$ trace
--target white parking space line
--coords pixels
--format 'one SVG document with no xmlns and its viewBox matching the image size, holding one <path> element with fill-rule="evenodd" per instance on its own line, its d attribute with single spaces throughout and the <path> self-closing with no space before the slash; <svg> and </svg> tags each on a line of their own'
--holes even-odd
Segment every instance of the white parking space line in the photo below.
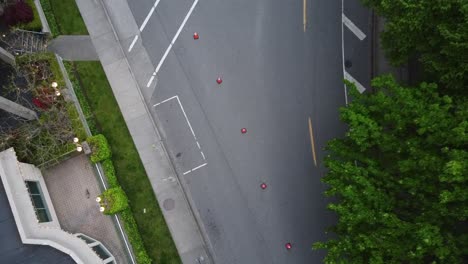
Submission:
<svg viewBox="0 0 468 264">
<path fill-rule="evenodd" d="M 146 26 L 149 20 L 156 9 L 156 8 L 161 0 L 156 0 L 156 1 L 152 7 L 150 11 L 146 17 L 144 21 L 140 27 L 139 29 L 139 33 L 140 31 L 141 33 Z M 129 53 L 133 48 L 135 44 L 138 39 L 138 33 L 134 38 L 134 39 L 131 44 L 128 50 Z"/>
<path fill-rule="evenodd" d="M 361 84 L 355 79 L 346 71 L 344 73 L 344 78 L 349 81 L 355 84 L 356 86 L 356 87 L 360 93 L 362 93 L 366 90 L 364 86 Z"/>
<path fill-rule="evenodd" d="M 185 175 L 191 172 L 193 172 L 207 165 L 207 163 L 205 163 L 192 169 L 183 173 L 183 175 Z"/>
<path fill-rule="evenodd" d="M 350 20 L 343 12 L 342 14 L 342 21 L 348 28 L 349 29 L 358 37 L 361 41 L 366 38 L 366 35 Z"/>
<path fill-rule="evenodd" d="M 199 143 L 194 131 L 190 122 L 183 106 L 178 96 L 176 95 L 172 97 L 171 97 L 153 105 L 153 107 L 156 107 L 171 100 L 176 99 L 181 109 L 189 128 L 196 143 L 198 148 L 199 148 L 201 155 L 203 158 L 203 160 L 206 160 L 206 158 L 202 150 L 200 143 Z"/>
<path fill-rule="evenodd" d="M 165 60 L 177 39 L 183 29 L 185 25 L 199 1 L 200 0 L 195 0 L 192 5 L 190 9 L 172 40 L 170 44 L 166 50 L 162 58 L 159 62 L 155 70 L 152 75 L 152 76 L 156 76 L 163 64 Z M 147 84 L 147 87 L 150 87 L 151 84 L 154 79 L 155 78 L 150 78 L 150 80 Z"/>
</svg>

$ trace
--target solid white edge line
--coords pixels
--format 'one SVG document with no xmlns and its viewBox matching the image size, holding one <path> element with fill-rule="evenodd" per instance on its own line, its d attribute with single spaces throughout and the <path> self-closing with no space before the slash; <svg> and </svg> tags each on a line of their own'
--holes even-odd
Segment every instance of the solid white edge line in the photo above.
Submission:
<svg viewBox="0 0 468 264">
<path fill-rule="evenodd" d="M 179 96 L 175 96 L 171 97 L 160 102 L 153 105 L 153 107 L 155 107 L 159 105 L 169 101 L 178 97 Z"/>
<path fill-rule="evenodd" d="M 192 172 L 203 167 L 207 165 L 207 163 L 205 163 L 201 165 L 197 167 L 196 167 L 191 170 Z"/>
<path fill-rule="evenodd" d="M 138 39 L 138 37 L 140 36 L 136 35 L 133 40 L 128 50 L 129 53 L 133 48 L 133 47 Z"/>
<path fill-rule="evenodd" d="M 184 172 L 183 175 L 185 175 L 191 172 L 193 170 L 191 170 Z"/>
<path fill-rule="evenodd" d="M 342 60 L 343 78 L 344 78 L 345 71 L 345 67 L 344 65 L 345 61 L 344 50 L 344 27 L 343 23 L 341 23 L 341 27 L 342 43 Z M 346 84 L 342 84 L 344 85 L 345 103 L 347 106 L 348 104 L 347 88 Z M 344 12 L 344 0 L 342 0 L 342 15 Z"/>
<path fill-rule="evenodd" d="M 190 129 L 192 134 L 196 141 L 197 141 L 197 137 L 196 136 L 189 120 L 184 109 L 178 96 L 176 96 L 176 98 L 181 108 L 187 123 L 188 123 L 188 125 Z"/>
<path fill-rule="evenodd" d="M 156 74 L 158 73 L 161 67 L 169 53 L 173 45 L 171 43 L 166 50 L 163 56 L 159 62 L 154 72 Z"/>
<path fill-rule="evenodd" d="M 364 86 L 355 79 L 347 72 L 345 70 L 344 78 L 349 81 L 355 84 L 359 92 L 362 93 L 366 90 Z"/>
<path fill-rule="evenodd" d="M 342 14 L 342 21 L 348 28 L 349 29 L 353 32 L 355 36 L 359 38 L 361 41 L 366 38 L 366 35 L 350 20 L 343 12 Z"/>
<path fill-rule="evenodd" d="M 154 75 L 152 76 L 151 77 L 147 84 L 147 88 L 150 87 L 155 77 Z"/>
<path fill-rule="evenodd" d="M 170 44 L 159 63 L 158 64 L 155 71 L 156 75 L 158 73 L 161 67 L 169 53 L 172 48 L 172 47 L 180 34 L 185 25 L 187 21 L 191 15 L 199 0 L 195 0 L 186 16 L 185 17 L 182 23 L 172 40 Z"/>
<path fill-rule="evenodd" d="M 199 0 L 195 0 L 186 16 L 185 17 L 181 25 L 175 35 L 172 41 L 171 40 L 171 44 L 174 44 L 182 30 L 191 14 L 196 6 Z"/>
</svg>

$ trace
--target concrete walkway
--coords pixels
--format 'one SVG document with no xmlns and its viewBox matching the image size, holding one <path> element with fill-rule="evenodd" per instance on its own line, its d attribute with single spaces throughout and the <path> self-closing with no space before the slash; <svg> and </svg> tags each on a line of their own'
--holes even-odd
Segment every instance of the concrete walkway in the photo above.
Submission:
<svg viewBox="0 0 468 264">
<path fill-rule="evenodd" d="M 183 263 L 205 264 L 212 263 L 211 258 L 209 254 L 197 220 L 191 208 L 188 198 L 169 159 L 149 110 L 146 104 L 144 94 L 147 98 L 151 94 L 149 88 L 141 91 L 129 64 L 128 59 L 121 46 L 119 40 L 126 39 L 128 35 L 137 32 L 137 26 L 126 1 L 122 0 L 103 1 L 89 0 L 75 0 L 90 34 L 91 40 L 94 45 L 117 101 L 146 171 L 173 238 L 178 251 Z M 151 64 L 147 59 L 139 62 Z M 163 204 L 171 204 L 163 208 Z"/>
<path fill-rule="evenodd" d="M 94 61 L 99 60 L 99 58 L 89 35 L 64 35 L 56 38 L 51 41 L 48 46 L 48 50 L 57 54 L 65 60 L 78 61 Z"/>
</svg>

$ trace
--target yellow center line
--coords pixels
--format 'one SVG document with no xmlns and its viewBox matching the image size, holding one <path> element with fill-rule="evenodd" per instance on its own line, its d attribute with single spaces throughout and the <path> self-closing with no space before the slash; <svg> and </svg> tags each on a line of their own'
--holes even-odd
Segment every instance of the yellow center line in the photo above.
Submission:
<svg viewBox="0 0 468 264">
<path fill-rule="evenodd" d="M 315 146 L 313 132 L 312 122 L 310 117 L 309 116 L 308 123 L 309 127 L 309 131 L 311 143 L 313 158 L 315 166 L 317 166 L 317 161 L 316 157 Z"/>
<path fill-rule="evenodd" d="M 303 28 L 304 32 L 306 31 L 307 17 L 307 0 L 303 0 Z"/>
</svg>

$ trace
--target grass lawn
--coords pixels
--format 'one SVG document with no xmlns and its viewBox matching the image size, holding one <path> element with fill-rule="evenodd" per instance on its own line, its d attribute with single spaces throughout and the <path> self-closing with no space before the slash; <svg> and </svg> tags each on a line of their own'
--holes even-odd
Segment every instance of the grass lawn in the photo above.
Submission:
<svg viewBox="0 0 468 264">
<path fill-rule="evenodd" d="M 113 154 L 112 158 L 115 168 L 117 177 L 121 185 L 128 197 L 132 211 L 145 246 L 149 255 L 155 263 L 161 264 L 165 263 L 170 264 L 181 263 L 173 241 L 155 197 L 151 186 L 129 132 L 125 123 L 101 65 L 100 62 L 72 62 L 85 94 L 85 96 L 96 119 L 97 128 L 107 139 L 112 149 Z M 146 208 L 146 214 L 142 213 L 144 208 Z"/>
<path fill-rule="evenodd" d="M 49 1 L 52 11 L 55 15 L 55 19 L 57 24 L 59 33 L 63 35 L 88 35 L 88 32 L 83 20 L 82 19 L 78 8 L 74 0 L 44 0 Z"/>
</svg>

